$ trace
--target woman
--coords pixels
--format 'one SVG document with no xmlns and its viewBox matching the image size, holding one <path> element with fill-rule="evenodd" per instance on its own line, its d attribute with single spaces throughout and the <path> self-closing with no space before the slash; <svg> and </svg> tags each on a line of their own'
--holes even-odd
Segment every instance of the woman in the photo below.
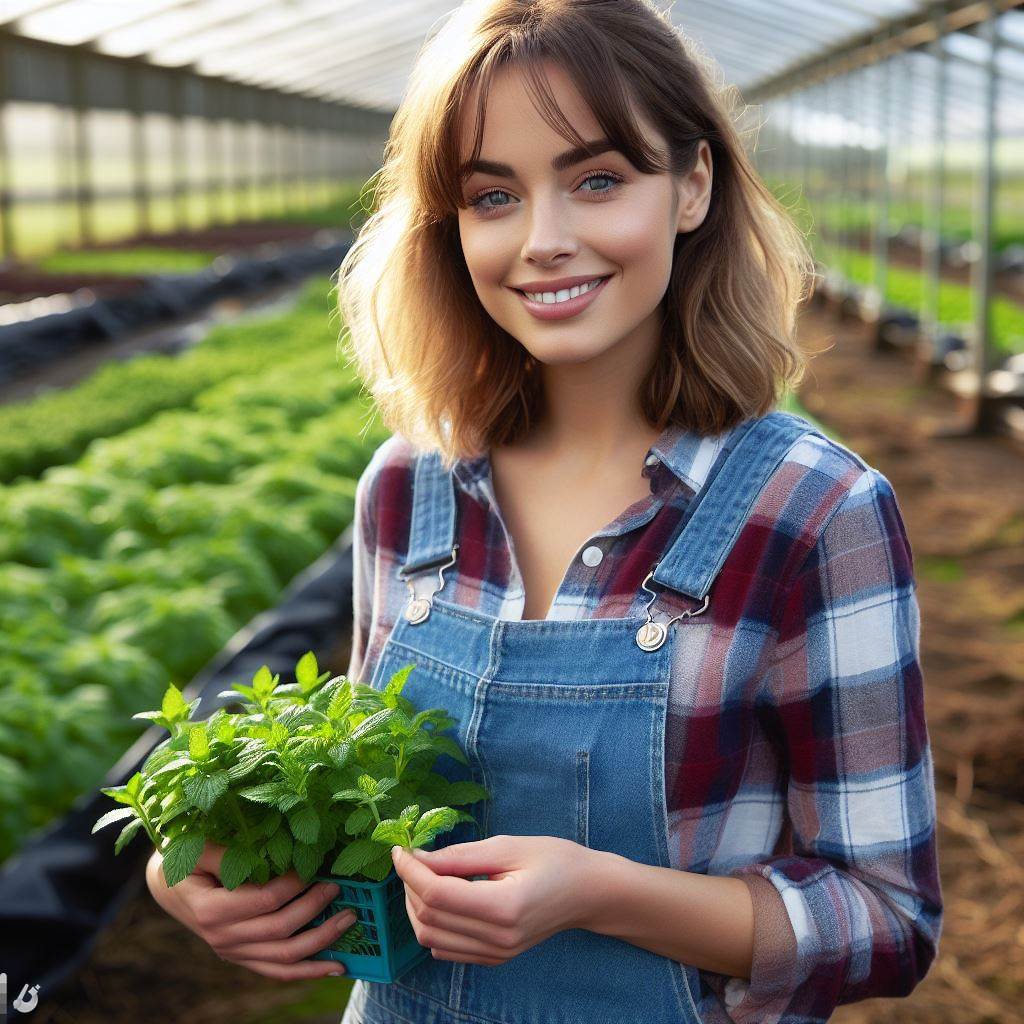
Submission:
<svg viewBox="0 0 1024 1024">
<path fill-rule="evenodd" d="M 340 269 L 339 296 L 351 352 L 393 436 L 376 451 L 356 490 L 354 643 L 348 675 L 381 688 L 398 668 L 414 662 L 404 696 L 451 712 L 469 766 L 449 762 L 450 778 L 473 777 L 495 796 L 476 808 L 485 839 L 463 826 L 440 838 L 436 852 L 395 855 L 417 939 L 433 953 L 391 985 L 357 982 L 342 1024 L 492 1022 L 739 1022 L 826 1020 L 840 1002 L 910 993 L 934 960 L 941 923 L 931 759 L 924 719 L 912 555 L 890 482 L 851 451 L 774 406 L 805 369 L 793 327 L 812 267 L 800 233 L 751 168 L 722 90 L 687 41 L 645 0 L 490 0 L 461 6 L 422 51 L 391 132 L 372 214 Z M 252 947 L 232 946 L 233 957 L 258 969 Z"/>
</svg>

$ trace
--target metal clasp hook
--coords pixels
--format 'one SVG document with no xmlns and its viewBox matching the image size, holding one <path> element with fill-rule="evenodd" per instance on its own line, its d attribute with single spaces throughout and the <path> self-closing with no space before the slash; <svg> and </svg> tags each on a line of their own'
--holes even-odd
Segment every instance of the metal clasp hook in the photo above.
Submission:
<svg viewBox="0 0 1024 1024">
<path fill-rule="evenodd" d="M 444 586 L 445 581 L 443 575 L 444 570 L 454 564 L 459 545 L 455 544 L 452 550 L 451 560 L 438 567 L 438 578 L 439 584 L 429 597 L 418 597 L 415 592 L 412 573 L 407 574 L 400 569 L 398 575 L 405 578 L 410 594 L 410 600 L 404 611 L 405 618 L 412 624 L 417 624 L 425 620 L 429 615 L 432 608 L 432 599 Z"/>
<path fill-rule="evenodd" d="M 667 637 L 668 627 L 680 618 L 691 617 L 702 614 L 709 606 L 710 596 L 706 594 L 703 604 L 700 608 L 686 610 L 671 618 L 667 623 L 655 622 L 649 610 L 659 594 L 648 587 L 647 583 L 651 580 L 659 563 L 655 563 L 642 584 L 642 588 L 652 596 L 645 606 L 646 621 L 638 630 L 636 636 L 636 643 L 643 650 L 652 651 L 661 647 Z"/>
</svg>

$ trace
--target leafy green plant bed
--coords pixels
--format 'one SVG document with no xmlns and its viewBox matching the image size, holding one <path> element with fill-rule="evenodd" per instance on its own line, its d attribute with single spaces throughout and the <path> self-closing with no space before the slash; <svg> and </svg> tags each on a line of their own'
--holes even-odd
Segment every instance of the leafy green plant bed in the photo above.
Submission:
<svg viewBox="0 0 1024 1024">
<path fill-rule="evenodd" d="M 190 720 L 198 701 L 187 702 L 174 685 L 167 688 L 159 711 L 140 712 L 133 717 L 154 722 L 170 733 L 125 785 L 101 790 L 122 806 L 100 816 L 93 831 L 115 822 L 125 822 L 114 846 L 117 853 L 142 829 L 161 852 L 166 884 L 175 886 L 195 869 L 207 841 L 226 847 L 219 876 L 229 891 L 250 880 L 261 884 L 293 868 L 305 883 L 318 876 L 339 882 L 342 890 L 325 915 L 351 904 L 360 920 L 321 955 L 346 962 L 350 976 L 392 981 L 420 952 L 399 896 L 403 892 L 389 852 L 393 846 L 426 847 L 461 821 L 476 823 L 474 816 L 454 808 L 491 798 L 486 789 L 469 780 L 452 781 L 432 769 L 440 755 L 468 764 L 455 739 L 444 733 L 456 722 L 441 708 L 417 710 L 401 693 L 414 664 L 397 671 L 382 690 L 319 670 L 314 654 L 308 651 L 296 664 L 296 683 L 284 685 L 263 665 L 249 685 L 237 684 L 222 697 L 245 697 L 239 713 L 220 708 L 203 723 Z"/>
<path fill-rule="evenodd" d="M 992 300 L 992 317 L 993 341 L 996 347 L 1007 356 L 1024 350 L 1024 307 L 1008 299 L 996 296 Z M 922 273 L 889 264 L 887 269 L 886 282 L 886 300 L 895 306 L 917 314 L 923 303 L 925 279 Z M 942 280 L 939 290 L 939 321 L 948 328 L 955 330 L 969 330 L 972 324 L 973 304 L 971 287 Z M 821 248 L 820 254 L 823 261 L 833 260 L 846 278 L 857 284 L 870 287 L 874 282 L 874 260 L 871 254 L 852 249 L 832 246 Z"/>
<path fill-rule="evenodd" d="M 272 606 L 290 579 L 320 556 L 351 522 L 357 480 L 373 451 L 388 436 L 375 421 L 367 426 L 369 407 L 354 395 L 357 386 L 337 373 L 332 345 L 247 379 L 226 381 L 196 398 L 197 408 L 165 412 L 118 437 L 98 439 L 75 465 L 50 468 L 39 481 L 25 480 L 0 490 L 0 700 L 0 861 L 10 855 L 27 833 L 68 808 L 78 794 L 98 783 L 115 758 L 139 733 L 125 718 L 155 701 L 169 681 L 187 683 L 252 616 Z"/>
<path fill-rule="evenodd" d="M 0 484 L 25 476 L 36 477 L 49 467 L 74 462 L 96 438 L 112 436 L 145 422 L 163 410 L 187 408 L 195 404 L 202 393 L 229 379 L 254 378 L 293 358 L 319 353 L 323 365 L 333 358 L 337 336 L 337 319 L 330 296 L 331 279 L 319 276 L 307 282 L 292 310 L 273 317 L 215 326 L 198 346 L 179 356 L 145 355 L 127 362 L 110 363 L 73 388 L 41 396 L 24 403 L 0 407 Z M 337 365 L 331 372 L 347 380 L 353 393 L 358 387 L 347 371 Z"/>
<path fill-rule="evenodd" d="M 60 274 L 82 273 L 87 274 L 113 274 L 133 276 L 166 273 L 189 273 L 207 267 L 216 258 L 217 252 L 192 251 L 157 247 L 141 247 L 132 249 L 64 250 L 36 259 L 36 265 L 49 273 Z"/>
</svg>

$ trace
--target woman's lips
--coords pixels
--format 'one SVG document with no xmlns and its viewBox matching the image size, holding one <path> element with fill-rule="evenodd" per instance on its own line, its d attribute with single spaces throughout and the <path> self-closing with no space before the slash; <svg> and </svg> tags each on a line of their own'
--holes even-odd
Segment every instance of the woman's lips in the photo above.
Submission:
<svg viewBox="0 0 1024 1024">
<path fill-rule="evenodd" d="M 525 294 L 517 289 L 513 289 L 519 296 L 527 310 L 536 318 L 542 320 L 561 320 L 577 315 L 588 307 L 602 291 L 612 276 L 605 278 L 594 288 L 573 298 L 564 301 L 549 304 L 529 299 Z"/>
</svg>

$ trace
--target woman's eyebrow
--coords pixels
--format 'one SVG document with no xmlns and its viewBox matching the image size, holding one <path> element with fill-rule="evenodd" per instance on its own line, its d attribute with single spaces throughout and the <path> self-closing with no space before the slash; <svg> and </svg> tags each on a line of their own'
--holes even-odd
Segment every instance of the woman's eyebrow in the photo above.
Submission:
<svg viewBox="0 0 1024 1024">
<path fill-rule="evenodd" d="M 582 146 L 574 147 L 554 157 L 551 162 L 551 167 L 558 172 L 590 158 L 615 149 L 608 138 L 586 141 Z M 483 159 L 479 159 L 471 163 L 467 162 L 461 166 L 462 177 L 465 178 L 476 172 L 484 173 L 511 179 L 517 177 L 514 170 L 509 164 Z"/>
</svg>

